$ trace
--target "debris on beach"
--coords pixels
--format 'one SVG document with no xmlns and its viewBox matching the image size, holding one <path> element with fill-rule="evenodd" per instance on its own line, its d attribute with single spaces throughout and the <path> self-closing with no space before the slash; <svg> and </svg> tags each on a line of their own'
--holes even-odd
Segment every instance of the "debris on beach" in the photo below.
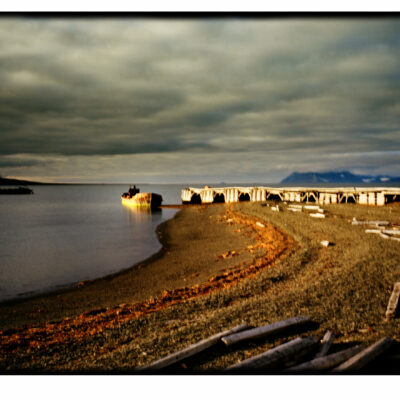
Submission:
<svg viewBox="0 0 400 400">
<path fill-rule="evenodd" d="M 325 218 L 325 215 L 321 213 L 312 213 L 308 215 L 312 216 L 310 217 L 319 218 Z"/>
<path fill-rule="evenodd" d="M 311 210 L 318 210 L 320 209 L 318 205 L 304 205 L 304 209 Z"/>
<path fill-rule="evenodd" d="M 399 304 L 400 290 L 400 282 L 396 282 L 394 285 L 392 293 L 388 303 L 387 309 L 385 315 L 387 319 L 390 319 L 395 318 Z"/>
<path fill-rule="evenodd" d="M 397 241 L 400 241 L 400 238 L 396 236 L 400 235 L 400 226 L 391 223 L 387 221 L 358 221 L 353 218 L 352 225 L 372 225 L 376 226 L 376 229 L 365 229 L 365 233 L 371 233 L 379 235 L 382 239 L 389 239 Z M 392 229 L 387 229 L 387 227 L 390 223 Z"/>
<path fill-rule="evenodd" d="M 365 367 L 390 348 L 394 342 L 393 338 L 384 337 L 367 348 L 362 344 L 357 344 L 339 351 L 331 351 L 335 336 L 333 332 L 328 330 L 321 339 L 311 336 L 298 336 L 271 348 L 259 354 L 253 355 L 225 368 L 226 373 L 264 371 L 292 374 L 310 372 L 339 373 L 355 372 Z M 279 321 L 260 327 L 251 327 L 245 323 L 203 339 L 171 354 L 165 356 L 137 369 L 137 371 L 148 371 L 159 370 L 171 367 L 186 368 L 188 366 L 176 365 L 181 361 L 200 353 L 204 352 L 222 342 L 229 348 L 236 348 L 236 344 L 240 342 L 242 346 L 255 340 L 274 341 L 279 337 L 283 338 L 292 336 L 295 330 L 299 331 L 310 331 L 312 321 L 307 317 L 299 316 Z"/>
<path fill-rule="evenodd" d="M 297 212 L 302 212 L 302 209 L 300 208 L 296 208 L 288 207 L 287 209 L 288 211 Z"/>
<path fill-rule="evenodd" d="M 337 373 L 341 373 L 354 372 L 359 370 L 364 367 L 374 359 L 390 347 L 393 343 L 393 339 L 385 337 L 366 349 L 358 353 L 331 371 Z"/>
<path fill-rule="evenodd" d="M 226 252 L 221 255 L 217 256 L 217 260 L 218 258 L 219 260 L 229 258 L 227 257 L 239 256 L 239 252 L 238 252 L 234 250 L 231 250 Z"/>
<path fill-rule="evenodd" d="M 250 327 L 245 323 L 231 329 L 218 333 L 208 338 L 202 340 L 188 347 L 167 356 L 155 361 L 149 365 L 138 369 L 142 371 L 149 370 L 159 370 L 170 366 L 176 363 L 201 352 L 213 346 L 218 343 L 220 339 L 230 335 L 244 330 Z"/>
<path fill-rule="evenodd" d="M 388 225 L 391 223 L 388 221 L 360 221 L 353 217 L 352 224 L 353 225 L 377 225 L 375 226 L 384 225 Z"/>
</svg>

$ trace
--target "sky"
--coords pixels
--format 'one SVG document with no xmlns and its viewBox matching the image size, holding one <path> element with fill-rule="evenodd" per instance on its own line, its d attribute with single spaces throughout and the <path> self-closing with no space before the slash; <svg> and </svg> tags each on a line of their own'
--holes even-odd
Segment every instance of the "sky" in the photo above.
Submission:
<svg viewBox="0 0 400 400">
<path fill-rule="evenodd" d="M 294 171 L 349 170 L 354 173 L 400 176 L 400 18 L 247 18 L 239 16 L 235 18 L 53 18 L 4 17 L 0 19 L 0 175 L 51 182 L 102 182 L 195 183 L 199 182 L 276 183 Z"/>
</svg>

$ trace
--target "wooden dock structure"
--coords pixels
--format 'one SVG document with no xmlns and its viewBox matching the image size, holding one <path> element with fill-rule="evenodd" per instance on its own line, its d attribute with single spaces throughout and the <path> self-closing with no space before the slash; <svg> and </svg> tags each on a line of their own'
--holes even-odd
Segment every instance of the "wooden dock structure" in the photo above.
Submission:
<svg viewBox="0 0 400 400">
<path fill-rule="evenodd" d="M 286 202 L 310 203 L 323 204 L 350 203 L 381 206 L 395 202 L 400 202 L 400 187 L 311 187 L 266 187 L 262 186 L 252 187 L 230 187 L 212 188 L 207 186 L 203 188 L 194 188 L 190 187 L 182 190 L 181 197 L 183 204 L 197 204 L 228 203 L 244 201 L 265 201 L 272 200 Z"/>
</svg>

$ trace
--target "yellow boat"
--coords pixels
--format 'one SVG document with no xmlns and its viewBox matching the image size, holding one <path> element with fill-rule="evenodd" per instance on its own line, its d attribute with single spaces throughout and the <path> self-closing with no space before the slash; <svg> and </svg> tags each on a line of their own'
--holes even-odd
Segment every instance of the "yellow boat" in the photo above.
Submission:
<svg viewBox="0 0 400 400">
<path fill-rule="evenodd" d="M 128 192 L 122 194 L 121 198 L 122 200 L 122 204 L 144 208 L 156 209 L 159 208 L 162 202 L 162 196 L 158 194 L 152 193 L 140 193 L 140 189 L 136 188 L 136 186 L 131 186 Z"/>
</svg>

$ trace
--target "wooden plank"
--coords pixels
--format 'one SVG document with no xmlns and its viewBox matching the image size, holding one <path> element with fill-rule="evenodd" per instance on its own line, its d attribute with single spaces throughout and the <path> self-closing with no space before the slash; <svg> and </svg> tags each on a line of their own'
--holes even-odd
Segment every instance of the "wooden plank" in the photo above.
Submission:
<svg viewBox="0 0 400 400">
<path fill-rule="evenodd" d="M 382 231 L 384 234 L 393 235 L 400 235 L 400 230 L 393 229 L 389 230 L 386 230 L 386 229 Z"/>
<path fill-rule="evenodd" d="M 389 221 L 360 221 L 353 219 L 352 224 L 353 225 L 389 225 Z"/>
<path fill-rule="evenodd" d="M 328 352 L 333 342 L 334 338 L 334 333 L 331 331 L 327 331 L 322 339 L 320 344 L 320 348 L 316 354 L 314 358 L 322 357 L 326 355 Z"/>
<path fill-rule="evenodd" d="M 304 209 L 313 210 L 319 210 L 319 206 L 317 205 L 306 205 L 305 204 Z"/>
<path fill-rule="evenodd" d="M 251 370 L 266 368 L 271 369 L 289 360 L 298 353 L 308 349 L 311 353 L 318 344 L 318 339 L 311 337 L 307 337 L 305 338 L 297 338 L 258 355 L 245 360 L 227 368 L 228 371 Z"/>
<path fill-rule="evenodd" d="M 325 218 L 325 215 L 320 213 L 313 213 L 308 215 L 312 216 L 310 217 L 319 218 Z"/>
<path fill-rule="evenodd" d="M 328 355 L 316 358 L 312 360 L 284 370 L 283 372 L 293 373 L 308 372 L 314 372 L 326 370 L 330 369 L 344 362 L 350 358 L 361 352 L 365 347 L 362 345 L 358 345 L 345 350 Z"/>
<path fill-rule="evenodd" d="M 397 309 L 399 304 L 400 290 L 400 282 L 396 282 L 394 285 L 393 290 L 388 303 L 387 309 L 385 314 L 386 318 L 390 319 L 395 317 Z"/>
<path fill-rule="evenodd" d="M 208 338 L 202 340 L 185 348 L 158 360 L 150 364 L 138 369 L 141 370 L 158 370 L 167 367 L 196 354 L 216 344 L 222 337 L 247 329 L 248 325 L 245 323 L 231 329 L 218 333 Z"/>
<path fill-rule="evenodd" d="M 302 325 L 311 321 L 309 318 L 304 316 L 299 316 L 286 320 L 277 322 L 248 330 L 230 335 L 225 337 L 221 339 L 228 347 L 232 345 L 242 341 L 252 339 L 256 339 L 280 333 L 291 328 Z"/>
<path fill-rule="evenodd" d="M 337 373 L 357 371 L 361 369 L 391 346 L 394 341 L 390 338 L 385 337 L 380 340 L 364 350 L 352 357 L 348 360 L 341 364 L 339 366 L 332 370 L 332 372 Z"/>
<path fill-rule="evenodd" d="M 381 230 L 379 229 L 367 229 L 366 228 L 365 233 L 372 233 L 381 234 Z"/>
</svg>

